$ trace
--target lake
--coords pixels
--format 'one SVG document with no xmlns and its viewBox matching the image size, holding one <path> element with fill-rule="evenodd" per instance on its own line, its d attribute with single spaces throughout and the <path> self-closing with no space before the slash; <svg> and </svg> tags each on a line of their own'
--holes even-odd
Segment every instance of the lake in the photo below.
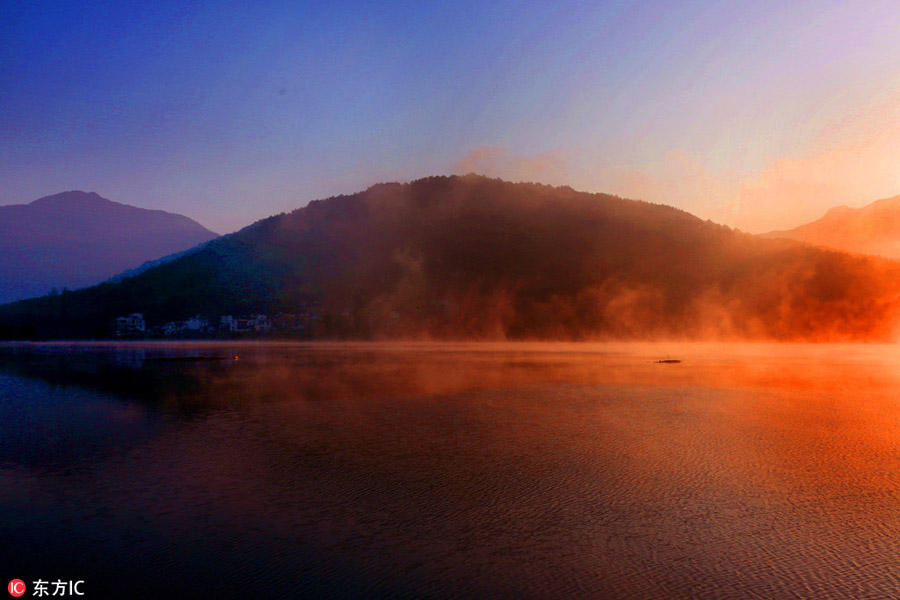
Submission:
<svg viewBox="0 0 900 600">
<path fill-rule="evenodd" d="M 883 598 L 900 596 L 900 348 L 880 345 L 718 344 L 139 343 L 99 344 L 0 344 L 0 563 L 4 579 L 41 580 L 82 580 L 86 597 L 188 597 L 193 594 L 270 598 Z M 158 360 L 213 356 L 221 360 Z M 670 356 L 682 363 L 655 363 Z"/>
</svg>

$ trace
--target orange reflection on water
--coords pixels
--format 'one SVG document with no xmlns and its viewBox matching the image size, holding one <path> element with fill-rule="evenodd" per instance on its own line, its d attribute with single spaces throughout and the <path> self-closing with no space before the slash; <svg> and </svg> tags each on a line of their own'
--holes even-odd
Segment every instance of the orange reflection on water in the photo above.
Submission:
<svg viewBox="0 0 900 600">
<path fill-rule="evenodd" d="M 164 416 L 156 436 L 69 470 L 75 477 L 33 469 L 15 480 L 28 483 L 31 505 L 75 509 L 75 522 L 115 532 L 127 525 L 141 554 L 163 561 L 183 539 L 204 540 L 209 556 L 254 572 L 303 573 L 300 586 L 322 576 L 359 583 L 361 595 L 379 589 L 451 590 L 461 596 L 576 597 L 809 597 L 889 597 L 900 585 L 900 512 L 900 383 L 896 368 L 900 354 L 893 346 L 714 344 L 212 344 L 142 347 L 147 356 L 162 353 L 240 355 L 241 361 L 129 364 L 126 377 L 97 379 L 98 367 L 23 362 L 19 375 L 50 379 L 64 387 L 95 385 L 138 400 Z M 212 559 L 200 568 L 221 577 Z M 666 356 L 683 360 L 676 365 L 653 362 Z M 71 497 L 90 497 L 90 503 L 71 505 Z"/>
</svg>

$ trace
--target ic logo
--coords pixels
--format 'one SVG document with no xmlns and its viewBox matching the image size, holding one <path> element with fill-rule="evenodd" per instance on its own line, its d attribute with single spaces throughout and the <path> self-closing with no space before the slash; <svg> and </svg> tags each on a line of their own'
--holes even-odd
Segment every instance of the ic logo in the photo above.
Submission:
<svg viewBox="0 0 900 600">
<path fill-rule="evenodd" d="M 8 590 L 11 596 L 16 597 L 20 597 L 25 594 L 26 590 L 26 585 L 21 579 L 15 579 L 10 581 L 8 585 Z"/>
</svg>

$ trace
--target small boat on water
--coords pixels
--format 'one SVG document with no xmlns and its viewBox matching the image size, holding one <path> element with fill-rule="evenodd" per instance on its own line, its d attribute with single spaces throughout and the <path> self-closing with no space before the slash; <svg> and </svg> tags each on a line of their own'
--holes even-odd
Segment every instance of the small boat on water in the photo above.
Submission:
<svg viewBox="0 0 900 600">
<path fill-rule="evenodd" d="M 666 359 L 662 359 L 654 361 L 655 363 L 660 364 L 674 364 L 683 362 L 679 359 L 675 359 L 667 358 Z"/>
</svg>

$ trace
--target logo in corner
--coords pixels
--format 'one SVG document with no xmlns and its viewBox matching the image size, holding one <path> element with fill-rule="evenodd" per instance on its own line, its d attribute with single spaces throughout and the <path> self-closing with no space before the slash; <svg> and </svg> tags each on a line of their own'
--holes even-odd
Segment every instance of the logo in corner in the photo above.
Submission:
<svg viewBox="0 0 900 600">
<path fill-rule="evenodd" d="M 9 582 L 8 586 L 8 590 L 11 596 L 16 597 L 20 597 L 25 594 L 26 590 L 26 584 L 22 580 L 18 579 L 14 579 Z"/>
</svg>

